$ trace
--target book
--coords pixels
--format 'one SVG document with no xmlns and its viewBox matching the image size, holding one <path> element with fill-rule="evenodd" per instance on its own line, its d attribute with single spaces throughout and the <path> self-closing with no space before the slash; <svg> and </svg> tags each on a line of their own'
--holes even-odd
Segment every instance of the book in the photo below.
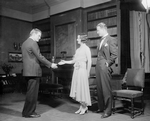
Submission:
<svg viewBox="0 0 150 121">
<path fill-rule="evenodd" d="M 95 12 L 89 13 L 88 16 L 88 21 L 95 20 L 95 19 L 99 19 L 107 17 L 109 17 L 117 15 L 117 10 L 115 6 L 114 8 L 109 9 L 111 8 L 104 10 L 99 10 Z"/>
</svg>

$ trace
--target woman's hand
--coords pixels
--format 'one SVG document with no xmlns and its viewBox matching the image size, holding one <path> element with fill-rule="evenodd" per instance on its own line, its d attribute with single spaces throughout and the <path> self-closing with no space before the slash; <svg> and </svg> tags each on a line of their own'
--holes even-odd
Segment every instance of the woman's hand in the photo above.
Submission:
<svg viewBox="0 0 150 121">
<path fill-rule="evenodd" d="M 66 64 L 65 61 L 66 60 L 61 60 L 58 64 L 58 65 L 62 65 Z"/>
</svg>

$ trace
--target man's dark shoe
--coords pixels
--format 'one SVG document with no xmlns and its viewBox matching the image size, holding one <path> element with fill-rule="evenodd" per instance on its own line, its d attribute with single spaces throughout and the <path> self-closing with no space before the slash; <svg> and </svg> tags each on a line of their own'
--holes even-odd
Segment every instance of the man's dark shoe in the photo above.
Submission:
<svg viewBox="0 0 150 121">
<path fill-rule="evenodd" d="M 104 113 L 101 117 L 102 118 L 106 118 L 111 116 L 111 114 Z"/>
<path fill-rule="evenodd" d="M 24 116 L 22 117 L 29 118 L 37 118 L 41 116 L 42 115 L 37 114 L 33 114 L 28 116 Z"/>
<path fill-rule="evenodd" d="M 102 113 L 104 111 L 99 109 L 95 111 L 92 112 L 97 113 Z"/>
</svg>

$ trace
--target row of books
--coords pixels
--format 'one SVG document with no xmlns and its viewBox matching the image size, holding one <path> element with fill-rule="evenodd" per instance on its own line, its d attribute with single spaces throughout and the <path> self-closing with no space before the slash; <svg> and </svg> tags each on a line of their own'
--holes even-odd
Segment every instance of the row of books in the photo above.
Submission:
<svg viewBox="0 0 150 121">
<path fill-rule="evenodd" d="M 42 53 L 43 56 L 49 60 L 51 59 L 51 53 Z"/>
<path fill-rule="evenodd" d="M 113 74 L 119 74 L 118 66 L 116 66 L 116 63 L 119 63 L 117 62 L 118 60 L 117 58 L 115 64 L 113 64 L 111 68 L 113 69 Z M 90 71 L 90 75 L 93 76 L 95 75 L 95 66 L 92 66 Z M 97 59 L 98 58 L 92 58 L 92 65 L 96 65 Z"/>
<path fill-rule="evenodd" d="M 116 63 L 118 63 L 118 59 L 116 59 L 115 64 L 112 65 L 113 72 L 114 74 L 118 74 L 119 73 L 118 70 L 118 66 L 117 68 Z M 95 75 L 95 66 L 92 66 L 90 71 L 90 75 L 93 76 Z M 97 59 L 98 58 L 92 58 L 92 65 L 96 65 Z"/>
<path fill-rule="evenodd" d="M 112 18 L 102 19 L 94 21 L 88 22 L 87 29 L 88 27 L 88 30 L 92 29 L 96 29 L 96 26 L 101 22 L 105 23 L 107 26 L 108 27 L 117 25 L 117 17 L 110 17 Z"/>
<path fill-rule="evenodd" d="M 89 85 L 97 84 L 96 83 L 96 82 L 95 78 L 89 78 Z M 91 73 L 90 77 L 96 77 L 95 74 L 93 76 Z"/>
<path fill-rule="evenodd" d="M 113 69 L 113 74 L 119 74 L 119 71 L 117 66 L 115 65 L 117 64 L 113 64 L 111 68 Z M 90 75 L 91 76 L 96 76 L 95 73 L 95 67 L 94 65 L 92 68 L 91 66 Z M 96 65 L 97 58 L 95 58 L 95 65 Z M 94 81 L 90 80 L 91 81 L 93 82 Z M 90 83 L 91 83 L 91 82 L 90 81 Z"/>
<path fill-rule="evenodd" d="M 99 42 L 99 39 L 92 39 L 87 42 L 87 46 L 92 47 L 96 47 Z"/>
<path fill-rule="evenodd" d="M 117 35 L 117 27 L 112 27 L 114 28 L 108 28 L 108 33 L 111 35 Z"/>
<path fill-rule="evenodd" d="M 95 47 L 96 49 L 99 43 L 99 39 L 91 39 L 91 40 L 87 42 L 87 46 L 94 49 Z M 117 36 L 115 37 L 116 39 L 117 41 Z"/>
<path fill-rule="evenodd" d="M 50 51 L 50 46 L 40 46 L 40 51 L 43 52 Z"/>
<path fill-rule="evenodd" d="M 88 31 L 87 35 L 88 33 L 88 38 L 98 38 L 100 36 L 98 35 L 96 30 L 92 30 L 94 31 Z"/>
<path fill-rule="evenodd" d="M 43 38 L 45 39 L 41 39 L 38 43 L 40 45 L 50 44 L 51 40 L 50 38 Z"/>
<path fill-rule="evenodd" d="M 50 35 L 50 31 L 44 31 L 46 32 L 42 32 L 42 38 L 49 37 Z"/>
<path fill-rule="evenodd" d="M 113 69 L 113 74 L 119 74 L 119 72 L 118 68 L 114 63 L 111 68 Z M 95 67 L 91 67 L 90 74 L 91 75 L 93 75 L 91 76 L 95 75 Z"/>
<path fill-rule="evenodd" d="M 88 38 L 98 38 L 99 37 L 96 31 L 97 30 L 92 30 L 94 31 L 88 31 Z M 108 31 L 109 35 L 117 35 L 117 27 L 111 27 L 113 28 L 108 28 Z"/>
<path fill-rule="evenodd" d="M 43 38 L 39 40 L 41 41 L 47 41 L 47 40 L 51 41 L 51 40 L 50 36 L 49 38 Z"/>
<path fill-rule="evenodd" d="M 91 50 L 91 55 L 93 56 L 97 56 L 97 48 L 93 48 L 89 49 Z"/>
<path fill-rule="evenodd" d="M 97 57 L 93 58 L 92 59 L 92 65 L 96 65 L 97 59 Z"/>
<path fill-rule="evenodd" d="M 92 75 L 95 75 L 95 67 L 91 67 L 90 74 L 90 75 L 94 76 Z"/>
<path fill-rule="evenodd" d="M 91 13 L 88 14 L 88 21 L 102 18 L 109 17 L 117 15 L 117 11 L 116 7 L 114 8 L 113 8 L 105 10 L 101 10 Z"/>
</svg>

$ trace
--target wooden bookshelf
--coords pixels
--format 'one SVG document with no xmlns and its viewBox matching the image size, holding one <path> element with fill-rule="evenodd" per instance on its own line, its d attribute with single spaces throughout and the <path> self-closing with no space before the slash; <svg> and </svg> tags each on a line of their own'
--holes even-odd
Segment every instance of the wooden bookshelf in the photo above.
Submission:
<svg viewBox="0 0 150 121">
<path fill-rule="evenodd" d="M 47 59 L 50 61 L 51 61 L 51 38 L 50 23 L 50 18 L 49 18 L 47 19 L 46 19 L 34 22 L 33 25 L 34 28 L 37 28 L 41 30 L 42 31 L 42 35 L 41 39 L 38 43 L 40 50 L 41 54 Z M 41 63 L 42 70 L 43 76 L 41 79 L 43 83 L 43 81 L 44 79 L 47 83 L 47 78 L 50 82 L 51 74 L 51 70 Z M 46 81 L 45 79 L 46 77 Z"/>
<path fill-rule="evenodd" d="M 86 9 L 85 10 L 84 14 L 85 20 L 84 18 L 85 25 L 84 23 L 84 28 L 87 33 L 89 40 L 87 44 L 90 47 L 92 56 L 92 67 L 91 69 L 89 82 L 90 84 L 94 84 L 95 83 L 93 78 L 95 78 L 95 69 L 97 58 L 97 46 L 100 38 L 99 37 L 96 30 L 96 27 L 98 23 L 103 22 L 107 25 L 108 29 L 108 33 L 112 36 L 118 39 L 118 26 L 119 22 L 118 21 L 118 8 L 117 3 L 107 3 L 99 5 L 90 7 Z M 119 69 L 118 58 L 117 57 L 115 64 L 112 66 L 113 70 L 113 75 L 121 73 L 119 71 Z"/>
</svg>

